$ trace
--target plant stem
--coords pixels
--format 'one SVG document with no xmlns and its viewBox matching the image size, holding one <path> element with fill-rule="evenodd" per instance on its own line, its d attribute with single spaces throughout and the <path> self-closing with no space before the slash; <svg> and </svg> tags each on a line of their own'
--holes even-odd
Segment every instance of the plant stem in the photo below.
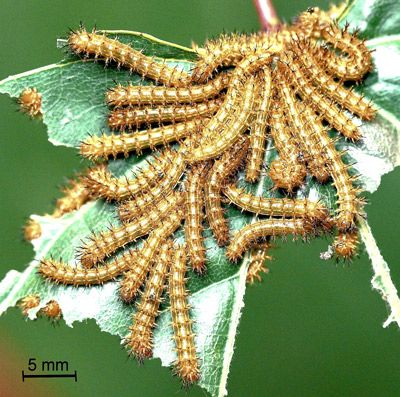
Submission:
<svg viewBox="0 0 400 397">
<path fill-rule="evenodd" d="M 272 0 L 254 0 L 255 7 L 256 7 L 260 22 L 263 30 L 274 30 L 280 23 L 275 9 L 272 3 Z"/>
</svg>

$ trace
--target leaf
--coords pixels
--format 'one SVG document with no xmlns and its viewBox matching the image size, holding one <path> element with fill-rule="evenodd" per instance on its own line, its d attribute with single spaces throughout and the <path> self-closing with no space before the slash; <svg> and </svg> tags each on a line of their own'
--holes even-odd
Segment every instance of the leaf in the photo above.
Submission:
<svg viewBox="0 0 400 397">
<path fill-rule="evenodd" d="M 14 76 L 9 77 L 1 82 L 0 92 L 17 98 L 26 87 L 35 87 L 42 95 L 42 105 L 43 121 L 48 127 L 49 140 L 54 144 L 75 147 L 90 134 L 99 134 L 103 131 L 109 131 L 106 123 L 108 111 L 104 98 L 106 90 L 120 83 L 147 84 L 140 76 L 132 74 L 125 70 L 119 70 L 115 68 L 105 68 L 103 64 L 93 62 L 93 60 L 82 61 L 70 55 L 67 59 L 59 63 L 50 65 Z M 143 49 L 144 55 L 162 57 L 168 60 L 169 65 L 177 65 L 187 70 L 193 65 L 188 61 L 196 57 L 192 50 L 173 44 L 167 43 L 141 33 L 118 31 L 108 31 L 111 36 L 117 36 L 119 40 L 138 49 Z"/>
<path fill-rule="evenodd" d="M 22 274 L 14 271 L 9 272 L 0 287 L 0 314 L 24 296 L 37 293 L 41 298 L 41 305 L 30 312 L 31 319 L 50 300 L 54 299 L 60 304 L 64 319 L 70 327 L 75 322 L 94 317 L 101 330 L 123 337 L 127 334 L 134 308 L 123 304 L 118 297 L 118 282 L 111 282 L 101 286 L 86 288 L 75 288 L 48 284 L 36 272 L 37 262 L 40 258 L 52 256 L 73 264 L 75 250 L 92 230 L 101 230 L 116 221 L 115 206 L 100 202 L 87 204 L 78 211 L 59 219 L 47 217 L 31 216 L 42 226 L 42 238 L 33 241 L 36 254 L 35 259 Z M 25 87 L 35 87 L 42 95 L 43 122 L 48 125 L 49 140 L 55 144 L 75 147 L 89 134 L 109 131 L 105 122 L 108 109 L 104 102 L 106 88 L 114 86 L 116 81 L 123 83 L 130 81 L 135 84 L 145 83 L 141 77 L 111 68 L 105 69 L 103 65 L 89 61 L 85 62 L 72 58 L 65 61 L 16 76 L 12 76 L 0 83 L 0 91 L 16 98 Z M 192 274 L 189 278 L 189 288 L 192 295 L 190 300 L 195 320 L 196 346 L 202 363 L 200 384 L 213 395 L 219 395 L 224 391 L 245 289 L 246 268 L 232 265 L 226 259 L 223 250 L 216 245 L 208 230 L 207 235 L 208 260 L 211 264 L 206 277 L 199 277 Z M 118 33 L 118 39 L 138 48 L 144 48 L 145 55 L 160 55 L 168 59 L 170 65 L 178 65 L 189 70 L 192 64 L 184 58 L 194 59 L 192 50 L 164 43 L 149 36 L 133 33 L 107 32 L 111 34 Z M 159 357 L 165 366 L 171 365 L 176 358 L 172 337 L 171 318 L 167 307 L 160 315 L 155 336 L 154 357 Z M 112 161 L 109 168 L 117 176 L 131 173 L 145 161 L 132 155 L 128 161 L 120 160 Z M 237 209 L 229 209 L 231 228 L 241 228 L 249 217 L 242 216 Z"/>
<path fill-rule="evenodd" d="M 75 249 L 91 230 L 102 230 L 111 223 L 116 224 L 115 207 L 100 201 L 87 204 L 79 210 L 60 219 L 31 216 L 41 223 L 43 233 L 41 238 L 33 241 L 36 254 L 35 259 L 23 273 L 10 271 L 0 285 L 0 315 L 27 294 L 38 293 L 42 298 L 40 307 L 31 310 L 30 317 L 35 318 L 37 311 L 50 300 L 55 299 L 61 306 L 65 322 L 71 326 L 73 322 L 91 318 L 95 319 L 101 330 L 123 337 L 127 332 L 134 307 L 122 304 L 118 297 L 116 281 L 90 288 L 79 288 L 56 286 L 45 282 L 36 274 L 37 260 L 51 255 L 73 264 Z M 341 141 L 340 146 L 348 150 L 346 161 L 355 163 L 355 171 L 361 174 L 361 183 L 365 189 L 372 192 L 378 188 L 381 176 L 390 171 L 400 163 L 398 94 L 399 74 L 395 69 L 396 62 L 387 62 L 387 56 L 398 59 L 400 46 L 394 1 L 373 1 L 369 8 L 363 6 L 361 0 L 349 4 L 343 15 L 354 26 L 360 25 L 370 47 L 376 49 L 374 56 L 376 68 L 359 88 L 380 107 L 379 116 L 372 122 L 361 127 L 366 140 L 359 146 Z M 0 84 L 0 91 L 16 98 L 25 87 L 36 87 L 42 94 L 43 121 L 48 126 L 49 140 L 56 145 L 75 147 L 89 134 L 98 134 L 108 130 L 105 121 L 108 110 L 103 100 L 106 89 L 118 82 L 146 83 L 140 77 L 89 61 L 84 62 L 68 55 L 62 62 L 5 79 Z M 236 331 L 243 303 L 247 265 L 246 257 L 239 267 L 228 263 L 222 249 L 218 248 L 207 230 L 207 249 L 209 272 L 205 278 L 189 274 L 189 286 L 195 322 L 196 343 L 201 363 L 202 378 L 199 384 L 215 396 L 225 395 L 230 362 L 232 357 Z M 192 50 L 137 33 L 112 31 L 108 34 L 117 34 L 120 40 L 144 50 L 145 54 L 167 59 L 170 63 L 189 70 L 195 57 Z M 154 356 L 161 359 L 163 365 L 171 365 L 175 358 L 168 308 L 164 306 L 155 334 Z M 332 209 L 335 204 L 335 192 L 331 186 L 323 186 L 310 182 L 298 195 L 319 197 Z M 132 156 L 127 160 L 111 161 L 110 170 L 116 175 L 129 174 L 142 164 L 143 159 Z M 231 229 L 237 229 L 252 220 L 233 208 L 228 209 Z M 265 177 L 255 188 L 259 194 L 269 195 L 270 180 Z M 367 224 L 362 224 L 363 238 L 370 253 L 372 246 Z M 385 287 L 384 293 L 390 292 L 390 302 L 396 302 L 397 294 L 395 289 Z M 388 273 L 382 260 L 374 271 L 383 270 L 386 282 Z M 266 161 L 270 161 L 277 154 L 272 150 L 268 150 Z M 380 25 L 382 15 L 387 16 L 384 26 Z M 377 286 L 382 288 L 382 283 L 376 279 Z M 178 232 L 177 239 L 183 238 Z"/>
<path fill-rule="evenodd" d="M 365 37 L 370 39 L 373 38 L 382 37 L 399 34 L 400 16 L 396 11 L 399 5 L 397 0 L 390 0 L 354 1 L 347 1 L 349 3 L 340 18 L 342 21 L 346 19 L 354 26 L 358 28 L 363 33 Z"/>
<path fill-rule="evenodd" d="M 375 69 L 364 82 L 360 89 L 367 97 L 372 99 L 379 108 L 378 116 L 374 121 L 363 126 L 364 142 L 365 148 L 349 147 L 349 154 L 356 162 L 354 167 L 362 176 L 362 185 L 365 190 L 372 192 L 378 188 L 381 176 L 389 172 L 400 164 L 400 90 L 400 75 L 397 66 L 400 60 L 400 34 L 399 16 L 396 11 L 398 1 L 372 1 L 371 2 L 355 1 L 350 2 L 342 16 L 342 21 L 346 19 L 359 28 L 361 36 L 367 39 L 367 45 L 373 52 Z M 361 221 L 360 234 L 372 263 L 374 274 L 371 283 L 373 288 L 379 291 L 390 308 L 390 314 L 384 324 L 384 328 L 394 322 L 400 327 L 400 301 L 396 288 L 391 280 L 389 267 L 381 255 L 367 221 Z"/>
</svg>

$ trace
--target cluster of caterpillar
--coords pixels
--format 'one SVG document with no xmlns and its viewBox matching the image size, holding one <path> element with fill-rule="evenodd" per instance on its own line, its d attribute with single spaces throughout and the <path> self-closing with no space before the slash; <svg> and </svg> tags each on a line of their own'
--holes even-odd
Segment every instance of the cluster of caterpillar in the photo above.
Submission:
<svg viewBox="0 0 400 397">
<path fill-rule="evenodd" d="M 127 303 L 134 302 L 142 291 L 126 343 L 130 352 L 140 360 L 152 356 L 152 333 L 164 292 L 169 294 L 177 354 L 176 373 L 188 384 L 199 381 L 200 373 L 185 286 L 187 262 L 199 276 L 207 272 L 207 255 L 203 236 L 204 220 L 208 223 L 219 246 L 226 247 L 226 257 L 234 263 L 248 251 L 252 252 L 247 281 L 252 282 L 267 270 L 264 265 L 271 237 L 292 235 L 306 239 L 337 230 L 337 237 L 332 246 L 337 257 L 352 258 L 357 248 L 357 219 L 362 213 L 362 200 L 348 169 L 327 130 L 329 126 L 351 141 L 360 141 L 361 134 L 350 113 L 364 120 L 372 120 L 376 111 L 367 100 L 344 85 L 345 81 L 359 82 L 372 68 L 371 54 L 357 34 L 341 28 L 318 8 L 310 8 L 299 16 L 292 26 L 282 26 L 276 31 L 245 35 L 224 35 L 197 49 L 198 59 L 190 73 L 144 54 L 106 35 L 81 29 L 69 35 L 68 44 L 73 53 L 125 68 L 155 82 L 149 86 L 118 85 L 104 94 L 110 109 L 108 121 L 112 134 L 93 135 L 81 143 L 80 152 L 83 157 L 104 163 L 91 168 L 79 178 L 83 199 L 69 209 L 75 210 L 87 199 L 103 199 L 117 204 L 120 224 L 89 236 L 78 251 L 79 266 L 73 266 L 54 259 L 41 259 L 39 273 L 51 282 L 77 286 L 91 286 L 120 278 L 120 298 Z M 270 198 L 252 195 L 238 186 L 238 173 L 244 166 L 246 182 L 257 183 L 262 175 L 268 134 L 272 138 L 279 155 L 269 166 L 269 175 L 276 188 L 286 194 L 286 198 Z M 323 184 L 331 178 L 337 192 L 337 209 L 334 215 L 320 202 L 293 198 L 292 194 L 303 184 L 307 173 Z M 146 166 L 132 177 L 116 178 L 108 171 L 105 159 L 138 154 L 148 148 L 153 151 Z M 261 217 L 233 234 L 223 208 L 230 204 Z M 176 245 L 171 238 L 184 222 L 185 244 Z M 113 255 L 135 241 L 140 244 L 118 256 Z"/>
</svg>

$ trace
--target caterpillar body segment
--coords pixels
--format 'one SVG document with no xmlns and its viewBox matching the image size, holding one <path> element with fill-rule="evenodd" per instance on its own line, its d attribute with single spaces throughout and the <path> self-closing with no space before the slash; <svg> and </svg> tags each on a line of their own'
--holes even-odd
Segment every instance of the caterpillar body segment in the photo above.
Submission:
<svg viewBox="0 0 400 397">
<path fill-rule="evenodd" d="M 158 315 L 161 301 L 161 296 L 164 290 L 166 278 L 168 274 L 173 253 L 171 241 L 168 241 L 161 246 L 158 259 L 150 271 L 149 277 L 145 285 L 143 294 L 140 301 L 137 305 L 137 310 L 133 317 L 133 323 L 130 328 L 130 332 L 128 337 L 125 341 L 126 346 L 133 355 L 140 361 L 146 358 L 152 357 L 153 343 L 153 330 L 155 326 L 155 321 Z"/>
</svg>

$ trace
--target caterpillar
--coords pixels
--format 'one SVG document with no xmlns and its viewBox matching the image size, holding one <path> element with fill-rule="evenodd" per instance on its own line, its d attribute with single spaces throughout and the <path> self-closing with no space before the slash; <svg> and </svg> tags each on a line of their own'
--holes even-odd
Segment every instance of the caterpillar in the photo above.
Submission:
<svg viewBox="0 0 400 397">
<path fill-rule="evenodd" d="M 94 30 L 91 34 L 82 28 L 81 30 L 71 33 L 68 39 L 68 43 L 72 51 L 78 55 L 82 54 L 86 57 L 92 56 L 96 59 L 103 59 L 107 65 L 111 61 L 117 62 L 118 67 L 123 66 L 127 68 L 132 72 L 136 72 L 146 77 L 168 86 L 186 86 L 191 80 L 188 74 L 183 70 L 169 67 L 165 62 L 158 62 L 154 59 L 145 55 L 140 51 L 135 50 L 128 45 L 122 43 L 115 39 L 108 38 L 105 34 L 97 34 Z"/>
<path fill-rule="evenodd" d="M 81 143 L 80 150 L 80 154 L 84 157 L 94 160 L 111 157 L 116 158 L 118 154 L 122 154 L 127 158 L 130 152 L 134 151 L 140 155 L 143 149 L 148 148 L 153 149 L 159 145 L 166 145 L 171 142 L 178 141 L 185 137 L 189 136 L 199 130 L 205 122 L 205 119 L 196 118 L 191 120 L 178 123 L 166 126 L 137 131 L 130 133 L 126 133 L 97 136 L 90 137 Z"/>
<path fill-rule="evenodd" d="M 325 29 L 329 27 L 332 22 L 329 13 L 323 11 L 317 7 L 309 7 L 306 11 L 299 14 L 295 19 L 293 27 L 297 28 L 301 28 L 299 30 L 306 36 L 313 37 L 317 39 L 321 39 L 321 32 Z"/>
<path fill-rule="evenodd" d="M 228 149 L 247 128 L 249 119 L 254 108 L 255 79 L 250 73 L 256 72 L 266 64 L 271 61 L 272 53 L 268 53 L 249 55 L 237 66 L 232 74 L 232 82 L 227 93 L 227 98 L 237 98 L 233 101 L 233 105 L 230 109 L 223 107 L 216 113 L 215 118 L 221 124 L 214 130 L 210 130 L 208 124 L 203 131 L 208 140 L 202 143 L 196 148 L 192 152 L 193 161 L 201 161 L 216 157 Z M 264 75 L 266 79 L 270 78 L 270 74 L 264 69 Z M 228 101 L 223 104 L 228 104 Z"/>
<path fill-rule="evenodd" d="M 215 161 L 209 174 L 207 177 L 207 181 L 205 187 L 205 207 L 207 220 L 212 230 L 218 245 L 222 246 L 226 245 L 229 240 L 229 230 L 227 222 L 224 216 L 223 209 L 221 203 L 221 189 L 223 188 L 223 184 L 229 176 L 235 173 L 242 163 L 244 158 L 247 153 L 249 144 L 249 139 L 243 136 L 240 136 L 236 144 L 228 151 L 223 154 L 220 159 Z"/>
<path fill-rule="evenodd" d="M 189 260 L 193 270 L 201 274 L 206 271 L 206 259 L 204 241 L 202 234 L 203 228 L 202 223 L 204 216 L 203 210 L 204 204 L 204 184 L 211 165 L 209 162 L 203 162 L 191 169 L 187 176 L 187 180 L 186 184 L 187 188 L 186 197 L 186 214 L 184 228 L 185 226 L 185 237 Z"/>
<path fill-rule="evenodd" d="M 35 220 L 31 218 L 30 217 L 24 226 L 23 230 L 24 238 L 27 241 L 31 241 L 40 237 L 42 233 L 41 227 L 40 223 Z"/>
<path fill-rule="evenodd" d="M 89 269 L 74 267 L 53 259 L 41 259 L 38 271 L 43 277 L 57 284 L 80 286 L 86 286 L 102 284 L 109 281 L 115 280 L 119 275 L 128 270 L 131 265 L 133 259 L 137 255 L 136 250 L 129 250 L 121 256 L 102 266 Z"/>
<path fill-rule="evenodd" d="M 355 123 L 333 103 L 324 97 L 317 88 L 310 84 L 309 79 L 305 76 L 304 67 L 301 67 L 291 60 L 290 66 L 285 67 L 281 66 L 281 70 L 285 70 L 283 74 L 286 81 L 293 89 L 299 93 L 303 100 L 306 100 L 330 125 L 347 138 L 353 141 L 361 140 L 361 133 Z"/>
<path fill-rule="evenodd" d="M 62 311 L 57 301 L 54 300 L 50 300 L 41 310 L 40 308 L 39 314 L 48 318 L 53 321 L 57 321 L 61 319 L 62 315 Z"/>
<path fill-rule="evenodd" d="M 322 38 L 333 47 L 334 51 L 329 51 L 331 52 L 325 55 L 325 66 L 330 73 L 341 79 L 357 81 L 363 78 L 364 75 L 372 69 L 372 59 L 371 52 L 366 46 L 364 41 L 358 39 L 356 34 L 350 34 L 348 31 L 348 23 L 342 31 L 336 23 L 331 23 L 328 28 L 322 30 L 321 33 Z M 337 56 L 336 51 L 339 50 L 347 55 L 345 56 Z"/>
<path fill-rule="evenodd" d="M 173 248 L 175 249 L 169 277 L 169 286 L 170 306 L 172 317 L 172 322 L 177 354 L 177 359 L 175 365 L 175 370 L 178 376 L 182 379 L 184 384 L 189 385 L 199 381 L 200 375 L 198 360 L 196 354 L 194 335 L 192 328 L 192 322 L 189 312 L 189 307 L 187 301 L 187 292 L 185 287 L 186 257 L 185 248 L 181 246 Z"/>
<path fill-rule="evenodd" d="M 63 196 L 56 200 L 56 204 L 51 216 L 55 218 L 59 218 L 66 214 L 79 209 L 86 203 L 94 198 L 90 191 L 83 182 L 86 176 L 87 170 L 80 174 L 79 173 L 75 179 L 71 179 L 67 185 L 61 189 Z M 31 218 L 26 223 L 23 229 L 24 237 L 25 241 L 31 241 L 40 237 L 42 233 L 41 226 L 39 222 Z M 95 166 L 92 171 L 97 170 Z"/>
<path fill-rule="evenodd" d="M 153 199 L 153 195 L 139 194 L 134 198 L 122 204 L 118 210 L 120 220 L 125 223 L 129 222 L 133 222 L 137 219 L 146 216 L 148 211 L 152 210 L 159 211 L 174 206 L 176 202 L 182 201 L 183 192 L 173 191 L 172 187 L 165 192 L 161 192 L 160 196 Z"/>
<path fill-rule="evenodd" d="M 217 131 L 211 131 L 214 135 L 214 139 L 210 139 L 211 133 L 207 135 L 208 131 L 205 131 L 207 141 L 205 140 L 196 148 L 191 153 L 193 161 L 204 161 L 218 156 L 228 149 L 234 143 L 247 127 L 246 121 L 250 116 L 253 104 L 255 87 L 254 82 L 254 78 L 250 78 L 246 84 L 243 99 L 240 95 L 241 99 L 237 101 L 236 109 L 235 113 L 229 114 L 228 113 L 229 121 L 225 126 L 221 124 L 222 130 L 220 131 L 222 135 L 217 135 Z M 204 128 L 207 129 L 208 125 Z"/>
<path fill-rule="evenodd" d="M 251 124 L 250 133 L 250 142 L 249 149 L 250 155 L 246 165 L 246 180 L 250 182 L 256 182 L 259 178 L 265 153 L 265 143 L 267 122 L 271 96 L 271 76 L 263 70 L 261 70 L 256 81 L 259 86 L 259 91 L 257 94 L 254 119 Z"/>
<path fill-rule="evenodd" d="M 262 278 L 261 277 L 261 273 L 268 273 L 269 269 L 265 265 L 266 260 L 272 260 L 272 257 L 267 254 L 270 248 L 270 243 L 261 244 L 256 245 L 251 249 L 250 254 L 250 261 L 247 272 L 246 279 L 246 283 L 252 284 L 256 281 L 261 282 Z"/>
<path fill-rule="evenodd" d="M 361 215 L 361 209 L 363 202 L 363 198 L 356 198 L 360 190 L 353 186 L 353 182 L 358 178 L 350 177 L 347 171 L 349 167 L 344 164 L 341 158 L 342 154 L 336 150 L 334 142 L 329 136 L 329 134 L 315 114 L 310 108 L 304 106 L 300 118 L 305 130 L 307 130 L 312 141 L 314 147 L 325 160 L 333 179 L 333 183 L 337 191 L 338 200 L 337 201 L 338 206 L 336 218 L 336 225 L 340 231 L 345 231 L 354 228 L 356 216 Z"/>
<path fill-rule="evenodd" d="M 30 310 L 40 305 L 40 298 L 39 296 L 35 294 L 31 294 L 24 297 L 17 303 L 18 307 L 20 308 L 23 315 L 27 317 L 29 313 L 29 309 Z"/>
<path fill-rule="evenodd" d="M 242 189 L 230 184 L 223 189 L 223 192 L 229 200 L 242 209 L 256 214 L 267 215 L 276 217 L 291 218 L 306 218 L 315 226 L 327 223 L 329 216 L 329 210 L 319 202 L 314 202 L 307 199 L 270 198 L 259 196 L 255 196 L 246 192 Z"/>
<path fill-rule="evenodd" d="M 155 326 L 155 320 L 159 312 L 159 307 L 167 275 L 171 264 L 172 250 L 172 241 L 169 240 L 163 244 L 158 255 L 158 259 L 151 270 L 147 281 L 144 288 L 144 292 L 138 305 L 136 313 L 133 316 L 133 324 L 130 328 L 130 335 L 126 338 L 125 343 L 131 353 L 140 361 L 146 358 L 152 357 L 152 353 L 153 343 L 152 344 L 153 329 Z"/>
<path fill-rule="evenodd" d="M 304 182 L 307 172 L 303 159 L 303 155 L 297 145 L 293 136 L 284 120 L 284 113 L 280 102 L 275 98 L 271 107 L 271 113 L 269 117 L 270 133 L 280 157 L 271 162 L 269 168 L 269 174 L 276 187 L 287 190 L 290 193 Z M 275 92 L 275 96 L 279 95 Z"/>
<path fill-rule="evenodd" d="M 36 88 L 25 88 L 21 93 L 18 99 L 18 102 L 20 106 L 21 111 L 28 114 L 33 118 L 42 116 L 42 108 L 41 110 L 42 102 L 42 95 L 38 92 Z"/>
<path fill-rule="evenodd" d="M 141 169 L 136 173 L 134 178 L 123 177 L 119 178 L 114 177 L 103 164 L 89 169 L 86 176 L 83 179 L 84 184 L 94 197 L 104 198 L 109 201 L 122 201 L 130 197 L 132 197 L 140 191 L 154 187 L 169 170 L 175 159 L 177 153 L 168 149 L 164 149 L 158 156 L 154 157 L 154 161 L 148 163 L 147 169 Z"/>
<path fill-rule="evenodd" d="M 93 234 L 88 240 L 80 249 L 80 261 L 83 266 L 89 268 L 102 261 L 120 248 L 127 244 L 135 241 L 140 237 L 147 235 L 152 230 L 160 224 L 167 215 L 177 207 L 183 203 L 184 199 L 184 195 L 179 195 L 178 191 L 173 200 L 164 200 L 159 207 L 153 207 L 142 217 L 135 219 L 135 221 L 118 226 L 110 227 L 108 231 L 97 234 Z"/>
<path fill-rule="evenodd" d="M 186 167 L 186 164 L 183 157 L 179 153 L 176 157 L 176 161 L 172 163 L 168 171 L 156 186 L 152 187 L 149 189 L 143 189 L 141 192 L 131 199 L 121 204 L 118 208 L 118 213 L 119 217 L 122 222 L 127 222 L 139 216 L 145 216 L 147 211 L 151 211 L 153 206 L 156 206 L 159 201 L 164 197 L 166 197 L 170 194 L 182 175 Z"/>
<path fill-rule="evenodd" d="M 359 233 L 356 227 L 353 231 L 344 233 L 339 233 L 335 239 L 332 245 L 333 251 L 337 258 L 342 258 L 346 260 L 352 259 L 356 255 L 359 242 Z"/>
<path fill-rule="evenodd" d="M 303 236 L 303 238 L 314 233 L 314 227 L 305 219 L 270 219 L 258 221 L 245 226 L 236 233 L 226 251 L 226 256 L 230 261 L 235 262 L 242 257 L 243 253 L 249 249 L 253 243 L 258 241 L 259 239 L 271 236 L 284 236 L 290 234 Z"/>
<path fill-rule="evenodd" d="M 317 57 L 317 53 L 320 58 L 324 59 L 325 52 L 328 50 L 316 46 L 304 40 L 293 40 L 290 46 L 290 50 L 293 51 L 293 58 L 295 62 L 302 65 L 302 71 L 304 71 L 319 90 L 325 95 L 329 97 L 346 109 L 365 120 L 370 120 L 374 118 L 376 111 L 370 102 L 366 101 L 364 97 L 358 94 L 351 89 L 346 89 L 340 82 L 333 79 L 333 77 L 324 71 L 324 65 Z"/>
<path fill-rule="evenodd" d="M 71 179 L 69 182 L 69 186 L 62 188 L 63 197 L 57 199 L 55 208 L 52 214 L 53 217 L 58 218 L 66 214 L 79 209 L 86 203 L 92 199 L 91 192 L 87 188 L 83 181 L 85 173 L 81 173 L 77 179 Z"/>
<path fill-rule="evenodd" d="M 175 105 L 159 107 L 131 108 L 124 108 L 111 111 L 108 118 L 108 125 L 113 130 L 119 130 L 121 131 L 126 129 L 131 130 L 135 128 L 139 128 L 143 123 L 149 125 L 154 123 L 159 124 L 170 122 L 174 123 L 182 121 L 187 121 L 196 118 L 207 116 L 211 116 L 219 109 L 223 102 L 221 98 L 218 98 L 199 103 L 191 104 Z"/>
<path fill-rule="evenodd" d="M 282 106 L 285 106 L 285 110 L 289 118 L 289 122 L 292 128 L 292 133 L 295 134 L 296 141 L 300 146 L 306 160 L 311 173 L 320 183 L 325 183 L 330 175 L 325 160 L 321 155 L 318 149 L 313 145 L 309 133 L 305 130 L 301 120 L 300 114 L 301 112 L 299 108 L 301 104 L 296 98 L 295 94 L 291 91 L 289 86 L 286 81 L 286 75 L 283 64 L 277 65 L 277 73 L 276 82 L 282 102 Z"/>
<path fill-rule="evenodd" d="M 214 72 L 222 67 L 228 67 L 236 65 L 243 59 L 246 53 L 244 49 L 252 49 L 256 48 L 261 50 L 261 47 L 267 49 L 271 46 L 271 36 L 263 32 L 247 35 L 233 34 L 229 35 L 224 34 L 215 40 L 208 40 L 202 48 L 196 48 L 199 58 L 192 72 L 191 77 L 192 81 L 196 83 L 203 83 L 209 79 Z"/>
<path fill-rule="evenodd" d="M 122 300 L 126 302 L 130 302 L 134 299 L 148 272 L 150 266 L 153 262 L 161 246 L 164 242 L 180 225 L 184 217 L 184 211 L 178 206 L 174 212 L 167 212 L 168 217 L 163 220 L 159 227 L 155 228 L 144 242 L 142 248 L 138 250 L 138 254 L 131 264 L 130 270 L 126 272 L 120 284 L 119 293 Z"/>
<path fill-rule="evenodd" d="M 106 94 L 106 101 L 109 106 L 117 108 L 127 106 L 158 105 L 177 104 L 201 102 L 216 96 L 224 89 L 228 86 L 230 79 L 230 73 L 226 72 L 219 75 L 214 79 L 202 85 L 193 85 L 185 87 L 145 86 L 140 85 L 136 86 L 131 85 L 126 86 L 118 85 L 110 90 Z"/>
</svg>

